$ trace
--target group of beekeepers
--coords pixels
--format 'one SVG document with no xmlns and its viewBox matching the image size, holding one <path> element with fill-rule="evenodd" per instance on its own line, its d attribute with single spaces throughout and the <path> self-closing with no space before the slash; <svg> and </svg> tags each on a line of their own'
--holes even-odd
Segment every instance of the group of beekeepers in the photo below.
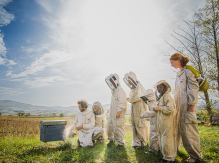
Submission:
<svg viewBox="0 0 219 163">
<path fill-rule="evenodd" d="M 125 123 L 125 116 L 127 108 L 127 102 L 131 103 L 131 119 L 133 134 L 132 146 L 138 149 L 139 148 L 147 146 L 149 139 L 150 143 L 150 150 L 146 152 L 148 154 L 161 152 L 163 156 L 159 162 L 163 162 L 174 161 L 178 150 L 180 150 L 179 146 L 182 140 L 184 146 L 190 157 L 187 162 L 194 162 L 202 157 L 200 151 L 199 134 L 195 125 L 191 122 L 186 123 L 182 120 L 182 115 L 188 111 L 180 111 L 181 105 L 189 105 L 185 101 L 180 103 L 181 98 L 186 95 L 190 96 L 190 101 L 193 101 L 193 106 L 197 104 L 197 91 L 195 90 L 197 85 L 195 78 L 191 72 L 184 66 L 177 75 L 179 78 L 182 74 L 187 72 L 190 76 L 187 77 L 188 82 L 184 85 L 191 92 L 188 92 L 175 88 L 177 95 L 174 95 L 174 101 L 170 94 L 171 90 L 170 85 L 164 80 L 158 81 L 154 86 L 155 90 L 151 89 L 146 90 L 137 78 L 136 74 L 132 71 L 124 75 L 124 81 L 130 89 L 129 97 L 127 97 L 125 92 L 122 88 L 119 80 L 119 76 L 115 73 L 107 76 L 105 80 L 108 86 L 110 87 L 112 95 L 110 108 L 108 113 L 107 132 L 109 143 L 107 144 L 108 148 L 116 143 L 118 147 L 123 147 L 125 143 L 124 139 L 125 135 L 125 131 L 124 127 Z M 93 128 L 98 127 L 100 128 L 92 130 L 92 134 L 99 135 L 97 140 L 105 141 L 105 135 L 104 131 L 105 121 L 105 114 L 102 106 L 100 102 L 94 102 L 92 109 L 96 122 L 93 122 Z M 174 53 L 170 59 L 172 66 L 177 67 L 175 62 L 184 63 L 185 57 L 178 55 L 180 53 Z M 177 109 L 175 104 L 176 100 L 178 102 Z M 182 127 L 185 123 L 189 127 Z M 183 83 L 180 79 L 181 84 L 180 87 L 182 87 Z M 190 116 L 194 116 L 195 114 L 191 113 Z M 176 54 L 178 57 L 172 57 Z M 181 129 L 178 128 L 182 125 Z M 79 134 L 79 140 L 80 138 L 80 132 Z M 92 139 L 94 144 L 94 139 Z"/>
</svg>

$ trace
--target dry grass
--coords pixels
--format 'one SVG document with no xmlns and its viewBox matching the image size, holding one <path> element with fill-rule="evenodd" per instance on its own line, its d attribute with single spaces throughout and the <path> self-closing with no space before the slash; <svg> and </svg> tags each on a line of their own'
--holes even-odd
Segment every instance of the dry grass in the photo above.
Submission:
<svg viewBox="0 0 219 163">
<path fill-rule="evenodd" d="M 61 120 L 52 118 L 51 119 L 47 118 L 26 118 L 4 117 L 0 117 L 0 137 L 16 136 L 19 137 L 34 137 L 39 138 L 40 136 L 40 121 L 47 120 Z M 67 121 L 67 126 L 70 125 L 72 125 L 74 119 L 72 117 L 72 121 Z"/>
</svg>

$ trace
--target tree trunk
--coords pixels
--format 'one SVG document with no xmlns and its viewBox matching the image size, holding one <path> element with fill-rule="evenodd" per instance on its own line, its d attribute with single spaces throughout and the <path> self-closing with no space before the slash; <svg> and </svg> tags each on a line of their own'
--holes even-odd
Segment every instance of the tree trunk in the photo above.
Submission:
<svg viewBox="0 0 219 163">
<path fill-rule="evenodd" d="M 206 104 L 206 108 L 209 116 L 210 116 L 209 120 L 211 124 L 212 122 L 212 118 L 211 114 L 212 112 L 212 108 L 209 98 L 208 92 L 206 90 L 204 93 Z"/>
</svg>

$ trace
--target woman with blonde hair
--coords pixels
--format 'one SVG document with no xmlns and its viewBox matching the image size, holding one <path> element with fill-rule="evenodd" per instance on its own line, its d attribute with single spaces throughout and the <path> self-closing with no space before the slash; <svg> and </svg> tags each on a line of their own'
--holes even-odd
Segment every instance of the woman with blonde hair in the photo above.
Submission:
<svg viewBox="0 0 219 163">
<path fill-rule="evenodd" d="M 188 160 L 186 161 L 193 162 L 194 162 L 199 159 L 203 157 L 202 156 L 200 152 L 200 136 L 199 136 L 197 120 L 196 116 L 196 112 L 198 100 L 199 85 L 194 74 L 193 74 L 191 70 L 187 69 L 186 66 L 189 61 L 189 60 L 188 56 L 183 56 L 182 54 L 178 53 L 174 53 L 169 58 L 171 65 L 177 69 L 179 68 L 179 72 L 177 74 L 175 84 L 174 99 L 176 107 L 177 127 L 176 125 L 177 142 L 178 148 L 182 139 L 183 145 L 184 147 L 190 156 Z"/>
</svg>

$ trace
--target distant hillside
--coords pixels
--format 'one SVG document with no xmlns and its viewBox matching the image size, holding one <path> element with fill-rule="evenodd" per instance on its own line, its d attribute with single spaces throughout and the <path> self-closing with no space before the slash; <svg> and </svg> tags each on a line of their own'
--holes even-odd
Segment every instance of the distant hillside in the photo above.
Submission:
<svg viewBox="0 0 219 163">
<path fill-rule="evenodd" d="M 67 116 L 68 114 L 68 116 L 73 115 L 76 111 L 77 113 L 78 108 L 77 106 L 65 107 L 56 106 L 52 107 L 40 106 L 32 105 L 18 102 L 9 100 L 0 100 L 0 113 L 1 111 L 3 115 L 15 115 L 19 112 L 22 112 L 29 113 L 32 115 L 52 115 L 52 113 L 56 113 L 57 115 L 60 113 L 62 113 Z"/>
<path fill-rule="evenodd" d="M 44 115 L 49 116 L 47 115 L 52 115 L 52 113 L 56 113 L 56 115 L 63 113 L 65 117 L 66 116 L 71 116 L 75 114 L 75 113 L 79 111 L 78 108 L 78 106 L 62 107 L 58 106 L 50 106 L 52 107 L 42 106 L 32 105 L 18 102 L 9 100 L 0 100 L 0 112 L 2 112 L 2 115 L 17 115 L 18 112 L 31 113 L 29 114 L 39 116 Z M 106 113 L 109 108 L 110 110 L 110 104 L 105 104 L 107 105 L 103 105 L 104 110 Z M 127 114 L 130 114 L 131 105 L 129 104 L 128 103 Z M 88 109 L 92 109 L 92 105 L 90 104 L 89 103 Z"/>
</svg>

